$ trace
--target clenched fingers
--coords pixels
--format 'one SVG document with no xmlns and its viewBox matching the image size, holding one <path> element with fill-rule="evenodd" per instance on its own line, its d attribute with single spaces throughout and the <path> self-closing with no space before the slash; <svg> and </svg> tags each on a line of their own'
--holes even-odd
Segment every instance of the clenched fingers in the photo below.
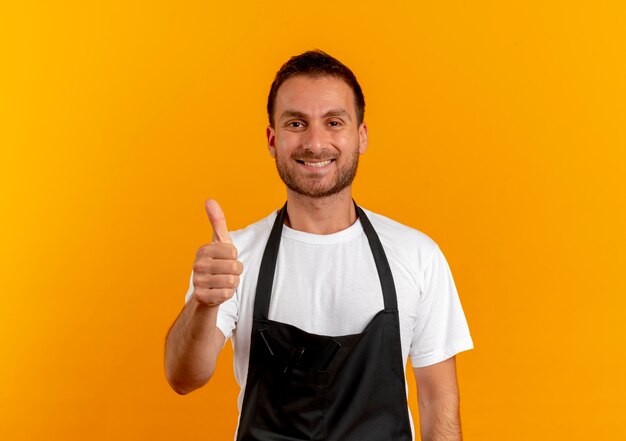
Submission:
<svg viewBox="0 0 626 441">
<path fill-rule="evenodd" d="M 210 306 L 216 306 L 221 304 L 230 299 L 234 295 L 235 291 L 234 289 L 215 288 L 213 289 L 195 289 L 193 294 L 196 300 L 201 303 Z"/>
<path fill-rule="evenodd" d="M 197 250 L 196 255 L 196 259 L 203 259 L 208 258 L 233 260 L 237 258 L 237 250 L 235 246 L 231 243 L 210 243 L 202 246 Z"/>
<path fill-rule="evenodd" d="M 197 289 L 201 288 L 208 289 L 236 289 L 239 283 L 239 276 L 230 274 L 223 275 L 205 274 L 194 274 L 193 279 L 194 288 Z"/>
<path fill-rule="evenodd" d="M 201 260 L 195 262 L 193 267 L 194 273 L 203 274 L 216 274 L 214 275 L 225 274 L 240 275 L 243 271 L 243 265 L 240 261 L 209 258 Z"/>
</svg>

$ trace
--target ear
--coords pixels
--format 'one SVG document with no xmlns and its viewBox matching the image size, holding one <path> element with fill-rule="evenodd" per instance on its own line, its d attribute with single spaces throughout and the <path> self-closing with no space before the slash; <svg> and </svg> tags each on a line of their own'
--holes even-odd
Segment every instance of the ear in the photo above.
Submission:
<svg viewBox="0 0 626 441">
<path fill-rule="evenodd" d="M 275 157 L 275 132 L 273 128 L 269 124 L 266 129 L 266 134 L 269 152 L 272 157 Z"/>
<path fill-rule="evenodd" d="M 368 142 L 368 131 L 367 126 L 365 122 L 363 122 L 360 126 L 358 130 L 359 132 L 359 153 L 362 154 L 367 150 Z"/>
</svg>

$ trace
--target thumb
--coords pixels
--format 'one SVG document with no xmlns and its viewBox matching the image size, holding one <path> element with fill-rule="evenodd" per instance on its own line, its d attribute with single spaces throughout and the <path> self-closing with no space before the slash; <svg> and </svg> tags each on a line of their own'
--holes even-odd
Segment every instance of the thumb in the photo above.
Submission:
<svg viewBox="0 0 626 441">
<path fill-rule="evenodd" d="M 205 202 L 205 206 L 208 217 L 213 229 L 213 242 L 232 243 L 227 227 L 224 213 L 217 201 L 210 199 Z"/>
</svg>

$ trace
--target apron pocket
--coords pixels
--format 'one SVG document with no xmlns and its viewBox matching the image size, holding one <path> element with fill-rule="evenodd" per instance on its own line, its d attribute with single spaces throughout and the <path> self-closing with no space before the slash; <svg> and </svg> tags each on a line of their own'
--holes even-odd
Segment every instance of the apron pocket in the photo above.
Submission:
<svg viewBox="0 0 626 441">
<path fill-rule="evenodd" d="M 259 380 L 256 408 L 253 426 L 296 439 L 304 439 L 311 440 L 325 438 L 324 415 L 328 374 L 327 372 L 294 367 L 285 372 L 272 369 L 262 373 Z"/>
</svg>

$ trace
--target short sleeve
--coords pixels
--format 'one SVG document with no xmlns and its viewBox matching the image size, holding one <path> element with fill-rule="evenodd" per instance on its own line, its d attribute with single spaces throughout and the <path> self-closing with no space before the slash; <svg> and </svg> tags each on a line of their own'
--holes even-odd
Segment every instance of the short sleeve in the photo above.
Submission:
<svg viewBox="0 0 626 441">
<path fill-rule="evenodd" d="M 227 339 L 230 338 L 238 320 L 238 306 L 237 295 L 234 295 L 232 298 L 223 303 L 219 306 L 216 324 L 217 326 Z M 185 299 L 185 304 L 191 299 L 194 290 L 193 281 L 193 270 L 190 277 L 189 287 Z"/>
<path fill-rule="evenodd" d="M 463 351 L 473 349 L 473 342 L 470 335 L 468 326 L 448 263 L 438 246 L 435 246 L 433 252 L 424 269 L 423 280 L 424 289 L 421 295 L 418 312 L 409 354 L 413 367 L 423 367 L 441 362 Z"/>
</svg>

